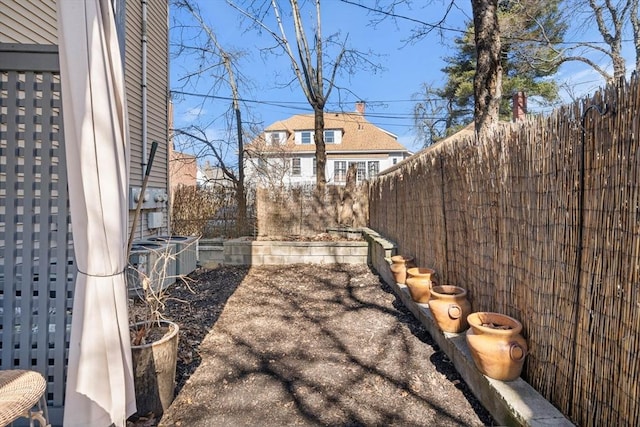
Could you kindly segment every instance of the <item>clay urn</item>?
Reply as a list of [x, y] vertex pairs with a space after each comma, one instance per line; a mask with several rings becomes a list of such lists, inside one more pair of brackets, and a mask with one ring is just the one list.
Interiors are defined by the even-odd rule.
[[404, 285], [406, 281], [407, 273], [408, 268], [414, 267], [413, 262], [415, 257], [403, 255], [397, 255], [391, 257], [392, 265], [391, 263], [390, 269], [394, 277], [396, 283]]
[[435, 274], [435, 270], [428, 268], [415, 267], [407, 269], [407, 275], [406, 284], [409, 290], [412, 300], [419, 303], [428, 303], [430, 298], [430, 291], [433, 284]]
[[464, 331], [468, 328], [467, 316], [471, 313], [471, 305], [467, 298], [467, 294], [466, 290], [460, 287], [451, 285], [440, 285], [431, 287], [429, 306], [431, 312], [440, 329], [444, 332], [457, 333]]
[[469, 315], [467, 319], [470, 327], [466, 334], [466, 339], [476, 366], [482, 374], [494, 379], [504, 381], [511, 381], [516, 379], [520, 376], [528, 349], [526, 341], [521, 335], [522, 325], [519, 321], [506, 315], [490, 312], [477, 312]]

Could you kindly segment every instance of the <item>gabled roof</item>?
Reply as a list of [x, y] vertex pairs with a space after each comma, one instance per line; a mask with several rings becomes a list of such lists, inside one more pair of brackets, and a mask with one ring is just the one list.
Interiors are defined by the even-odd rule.
[[[326, 152], [381, 151], [408, 151], [405, 147], [398, 143], [395, 135], [374, 125], [367, 120], [363, 114], [357, 112], [351, 113], [337, 113], [325, 112], [324, 116], [325, 122], [325, 130], [338, 130], [342, 132], [342, 140], [340, 144], [326, 144]], [[295, 131], [314, 131], [314, 114], [299, 114], [284, 120], [275, 122], [266, 128], [265, 132], [287, 131], [287, 151], [304, 152], [315, 152], [315, 144], [295, 144]], [[260, 143], [259, 139], [253, 141], [250, 145], [264, 144], [264, 139]]]

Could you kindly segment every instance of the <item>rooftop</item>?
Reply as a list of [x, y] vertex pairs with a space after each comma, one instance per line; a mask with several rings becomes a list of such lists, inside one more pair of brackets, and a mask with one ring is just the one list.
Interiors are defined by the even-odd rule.
[[[340, 130], [342, 134], [342, 142], [338, 144], [326, 144], [326, 152], [365, 151], [408, 151], [405, 147], [398, 142], [395, 135], [370, 123], [363, 114], [357, 112], [349, 113], [341, 113], [325, 112], [325, 130]], [[294, 144], [295, 131], [314, 130], [314, 114], [299, 114], [284, 120], [275, 122], [266, 128], [264, 132], [287, 131], [286, 150], [301, 152], [315, 152], [315, 144]], [[253, 140], [252, 144], [264, 144], [264, 134], [260, 140]]]

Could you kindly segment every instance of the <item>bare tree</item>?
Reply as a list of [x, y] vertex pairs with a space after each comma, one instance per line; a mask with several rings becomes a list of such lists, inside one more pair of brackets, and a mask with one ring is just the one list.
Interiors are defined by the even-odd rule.
[[498, 121], [502, 89], [502, 79], [501, 46], [500, 30], [498, 20], [498, 0], [471, 0], [472, 5], [475, 35], [475, 40], [477, 60], [474, 81], [474, 95], [475, 103], [474, 110], [475, 128], [477, 134], [484, 133]]
[[246, 150], [247, 157], [246, 158], [248, 168], [247, 180], [253, 183], [268, 188], [272, 191], [283, 187], [285, 181], [285, 177], [289, 174], [291, 167], [291, 152], [289, 147], [287, 147], [286, 142], [267, 141], [263, 133], [255, 138]]
[[[324, 137], [324, 109], [332, 91], [336, 86], [336, 78], [339, 71], [344, 68], [351, 72], [360, 65], [377, 66], [369, 61], [365, 55], [355, 50], [347, 48], [347, 36], [338, 40], [336, 36], [326, 37], [322, 34], [321, 0], [313, 0], [314, 10], [313, 35], [311, 39], [307, 36], [301, 12], [303, 7], [298, 0], [288, 0], [295, 37], [294, 41], [287, 36], [285, 17], [277, 0], [271, 0], [269, 9], [274, 14], [277, 29], [270, 28], [265, 19], [267, 11], [259, 8], [267, 2], [252, 2], [258, 5], [258, 9], [251, 12], [240, 7], [231, 0], [227, 0], [230, 5], [247, 17], [260, 28], [270, 34], [289, 59], [296, 79], [314, 113], [315, 154], [317, 163], [316, 188], [323, 195], [326, 182], [326, 153]], [[330, 44], [337, 48], [333, 57], [327, 58], [326, 48]]]
[[200, 31], [204, 36], [204, 41], [195, 45], [182, 43], [179, 49], [183, 52], [196, 52], [201, 61], [199, 69], [184, 78], [202, 77], [203, 74], [211, 74], [214, 69], [220, 67], [224, 70], [221, 74], [219, 80], [231, 90], [231, 108], [235, 122], [235, 132], [237, 156], [237, 170], [230, 166], [220, 144], [215, 142], [208, 137], [206, 130], [196, 126], [191, 126], [186, 129], [176, 129], [175, 134], [204, 145], [213, 156], [225, 177], [233, 183], [237, 207], [237, 221], [236, 225], [238, 233], [244, 233], [247, 228], [247, 205], [245, 189], [244, 166], [243, 158], [244, 154], [244, 137], [242, 115], [238, 85], [237, 73], [234, 67], [234, 56], [221, 46], [214, 31], [204, 20], [198, 7], [189, 0], [175, 0], [174, 5], [187, 11], [197, 23]]
[[[628, 21], [632, 24], [634, 39], [634, 45], [636, 49], [636, 70], [640, 64], [640, 19], [638, 15], [638, 0], [621, 0], [617, 2], [610, 0], [599, 1], [595, 0], [589, 0], [587, 5], [583, 0], [566, 2], [567, 19], [575, 19], [576, 12], [586, 12], [588, 17], [584, 21], [586, 26], [590, 26], [594, 20], [603, 42], [589, 41], [576, 43], [566, 48], [556, 50], [557, 55], [553, 60], [555, 65], [571, 61], [576, 61], [584, 63], [591, 67], [608, 82], [613, 82], [625, 77], [626, 73], [626, 64], [622, 52], [625, 31]], [[613, 71], [608, 71], [607, 66], [599, 63], [592, 59], [591, 53], [598, 53], [610, 59]]]
[[423, 83], [421, 92], [414, 94], [412, 98], [417, 101], [413, 109], [414, 126], [417, 138], [422, 141], [423, 149], [444, 138], [447, 134], [447, 130], [453, 128], [455, 119], [455, 115], [452, 107], [452, 101], [444, 98], [442, 93], [442, 89], [438, 88], [431, 84]]

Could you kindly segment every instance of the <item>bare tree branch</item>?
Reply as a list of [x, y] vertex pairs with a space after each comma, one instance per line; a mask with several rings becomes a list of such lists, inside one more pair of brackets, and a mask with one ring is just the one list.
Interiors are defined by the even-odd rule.
[[[322, 29], [320, 0], [312, 0], [315, 8], [314, 36], [312, 44], [306, 33], [301, 13], [303, 5], [299, 0], [287, 0], [291, 9], [292, 23], [295, 33], [295, 39], [297, 55], [295, 55], [289, 39], [285, 31], [285, 21], [278, 2], [274, 0], [269, 0], [270, 9], [275, 17], [278, 32], [273, 30], [265, 23], [266, 11], [260, 14], [255, 12], [251, 13], [235, 4], [234, 0], [227, 0], [228, 4], [248, 18], [259, 28], [270, 34], [279, 46], [287, 54], [301, 89], [314, 112], [314, 135], [316, 163], [317, 163], [316, 186], [318, 190], [323, 190], [326, 184], [326, 153], [324, 139], [324, 109], [328, 98], [336, 84], [335, 80], [347, 57], [351, 57], [351, 66], [359, 60], [357, 53], [346, 49], [346, 37], [340, 47], [332, 62], [327, 62], [325, 48], [333, 43], [333, 37], [325, 37], [322, 33]], [[325, 78], [325, 71], [329, 72], [330, 78]]]
[[[200, 132], [201, 136], [182, 130], [177, 130], [176, 135], [184, 135], [203, 143], [210, 148], [211, 153], [215, 158], [224, 175], [234, 184], [238, 214], [236, 226], [239, 234], [244, 233], [247, 227], [247, 207], [244, 178], [245, 176], [243, 158], [244, 153], [243, 126], [240, 102], [241, 97], [238, 88], [238, 83], [233, 65], [233, 56], [220, 45], [216, 35], [209, 25], [205, 22], [199, 9], [188, 0], [175, 1], [176, 6], [186, 9], [194, 19], [198, 22], [199, 28], [206, 36], [204, 47], [194, 47], [193, 50], [199, 50], [222, 60], [206, 67], [201, 66], [197, 72], [188, 74], [185, 78], [188, 80], [191, 76], [201, 75], [207, 71], [222, 65], [225, 71], [222, 77], [231, 91], [232, 97], [232, 107], [234, 111], [237, 147], [237, 172], [227, 166], [225, 156], [221, 155], [220, 150], [206, 138], [206, 134], [203, 130], [192, 127]], [[207, 48], [210, 43], [213, 48]]]

